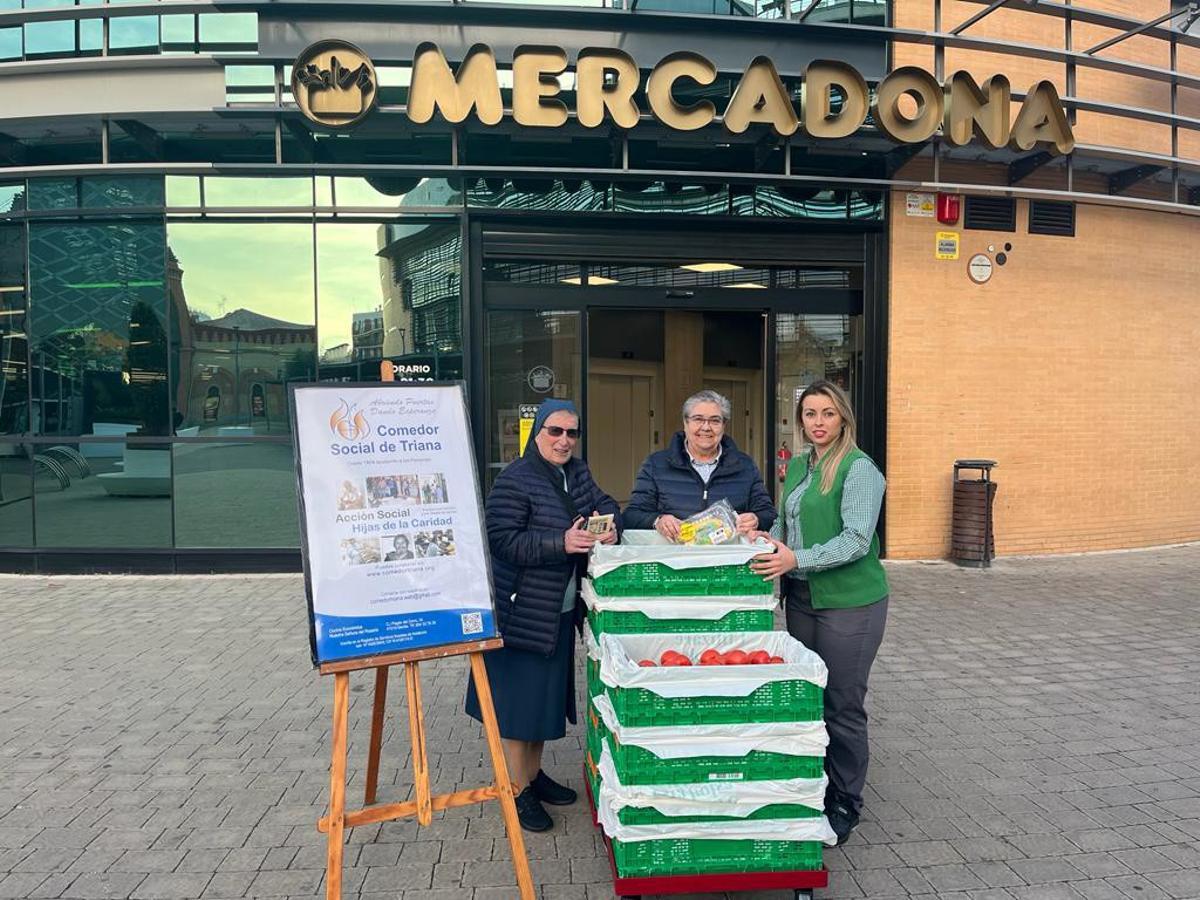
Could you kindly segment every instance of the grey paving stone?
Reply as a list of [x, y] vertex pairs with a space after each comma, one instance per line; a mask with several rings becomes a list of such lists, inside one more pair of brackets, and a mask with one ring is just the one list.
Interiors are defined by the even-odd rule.
[[201, 897], [213, 877], [212, 873], [156, 873], [147, 876], [135, 889], [131, 895], [134, 900], [184, 900]]
[[[986, 573], [943, 565], [890, 565], [895, 602], [872, 682], [872, 765], [862, 826], [846, 847], [826, 854], [832, 882], [820, 899], [928, 896], [959, 900], [1083, 897], [1189, 900], [1200, 895], [1191, 880], [1200, 865], [1200, 700], [1192, 659], [1200, 657], [1195, 585], [1200, 583], [1200, 546], [1142, 553], [1055, 559], [1001, 560]], [[113, 878], [172, 875], [181, 893], [205, 877], [204, 900], [252, 896], [321, 900], [325, 842], [315, 826], [327, 798], [330, 683], [312, 675], [294, 609], [303, 587], [296, 576], [213, 578], [81, 578], [63, 592], [58, 578], [0, 578], [0, 661], [20, 669], [31, 695], [8, 715], [0, 742], [0, 892], [46, 897], [90, 889], [104, 875], [115, 893], [125, 886]], [[347, 835], [345, 897], [412, 900], [508, 900], [515, 895], [509, 850], [496, 804], [441, 813], [427, 830], [410, 821], [364, 826]], [[490, 778], [480, 729], [461, 715], [464, 661], [450, 660], [422, 666], [433, 780], [439, 791], [475, 787]], [[611, 899], [610, 873], [584, 803], [554, 811], [555, 831], [526, 840], [544, 897]], [[37, 627], [52, 627], [52, 620], [89, 622], [67, 637], [70, 655], [104, 669], [106, 678], [73, 683], [73, 704], [62, 705], [63, 676], [38, 652]], [[402, 700], [391, 708], [381, 779], [383, 802], [408, 798], [412, 787]], [[349, 802], [360, 801], [370, 675], [353, 675]], [[579, 787], [580, 730], [547, 747], [546, 771]], [[114, 657], [115, 627], [136, 620], [146, 648], [134, 658]], [[1118, 658], [1128, 669], [1115, 683], [1095, 661]], [[744, 900], [789, 900], [790, 892], [766, 892]], [[393, 672], [394, 697], [404, 695], [401, 673]], [[137, 891], [151, 899], [157, 882], [147, 880]], [[232, 635], [224, 625], [235, 618], [246, 627]]]
[[123, 900], [130, 897], [139, 884], [148, 876], [140, 874], [119, 873], [81, 874], [59, 895], [70, 900]]

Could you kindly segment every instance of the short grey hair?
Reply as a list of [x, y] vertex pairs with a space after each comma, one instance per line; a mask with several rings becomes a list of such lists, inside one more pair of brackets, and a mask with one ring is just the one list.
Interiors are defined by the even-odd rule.
[[710, 390], [701, 390], [685, 400], [682, 409], [682, 416], [685, 421], [691, 414], [696, 405], [703, 403], [713, 403], [719, 407], [723, 418], [727, 423], [731, 418], [731, 405], [728, 399], [716, 391]]

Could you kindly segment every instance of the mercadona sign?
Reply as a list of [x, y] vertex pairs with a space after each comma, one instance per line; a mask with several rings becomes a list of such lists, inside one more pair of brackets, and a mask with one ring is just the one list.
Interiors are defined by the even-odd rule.
[[[762, 125], [785, 137], [801, 132], [816, 140], [851, 137], [871, 116], [878, 129], [896, 143], [922, 143], [940, 132], [947, 143], [958, 147], [976, 140], [994, 149], [1005, 146], [1022, 151], [1041, 149], [1064, 154], [1074, 149], [1074, 135], [1054, 84], [1041, 80], [1030, 86], [1014, 117], [1010, 81], [999, 73], [980, 83], [968, 72], [958, 72], [941, 82], [921, 67], [905, 66], [886, 74], [873, 96], [863, 75], [850, 65], [836, 60], [814, 60], [802, 75], [798, 102], [783, 82], [773, 61], [762, 55], [752, 60], [741, 74], [720, 120], [734, 134]], [[475, 45], [454, 70], [436, 44], [419, 45], [413, 59], [406, 116], [416, 124], [429, 123], [437, 113], [453, 124], [471, 119], [494, 126], [507, 115], [523, 127], [554, 128], [566, 125], [571, 113], [559, 77], [572, 69], [567, 51], [556, 47], [518, 47], [513, 55], [511, 109], [505, 109], [495, 54], [487, 45]], [[682, 81], [709, 86], [719, 77], [716, 66], [698, 52], [675, 52], [660, 60], [645, 76], [631, 55], [613, 48], [585, 48], [578, 53], [573, 64], [575, 113], [579, 124], [592, 129], [610, 122], [627, 131], [639, 125], [643, 111], [636, 96], [642, 88], [649, 112], [666, 127], [685, 132], [705, 128], [718, 119], [717, 107], [709, 100], [681, 104], [674, 89]], [[371, 60], [360, 49], [342, 41], [323, 41], [302, 51], [294, 66], [293, 91], [301, 110], [313, 122], [329, 128], [347, 127], [363, 119], [377, 104], [378, 83]]]

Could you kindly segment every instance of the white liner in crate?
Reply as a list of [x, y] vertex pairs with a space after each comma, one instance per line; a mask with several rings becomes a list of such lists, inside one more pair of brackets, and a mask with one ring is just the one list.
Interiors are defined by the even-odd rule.
[[734, 542], [711, 546], [692, 546], [673, 543], [652, 530], [631, 530], [623, 532], [620, 545], [595, 545], [591, 553], [588, 572], [593, 577], [599, 577], [628, 564], [645, 563], [659, 563], [676, 570], [745, 564], [759, 554], [774, 552], [774, 545], [762, 538], [751, 542], [740, 536]]
[[602, 693], [592, 700], [607, 730], [613, 733], [619, 743], [640, 748], [661, 759], [680, 759], [699, 756], [744, 757], [752, 751], [768, 752], [798, 756], [825, 756], [829, 740], [824, 721], [806, 722], [739, 723], [685, 726], [679, 725], [633, 727], [621, 725], [609, 697]]
[[[767, 683], [803, 680], [824, 688], [827, 682], [827, 669], [821, 657], [784, 632], [726, 632], [691, 634], [633, 635], [603, 634], [597, 639], [585, 628], [589, 656], [600, 661], [600, 680], [609, 687], [646, 689], [664, 698], [677, 698], [707, 696], [734, 697], [748, 696]], [[747, 651], [762, 649], [786, 661], [780, 664], [701, 666], [697, 659], [709, 647], [723, 653], [736, 649]], [[683, 653], [693, 660], [693, 665], [674, 667], [640, 667], [637, 662], [643, 658], [657, 661], [668, 648]]]
[[597, 766], [601, 780], [601, 792], [607, 791], [610, 804], [615, 812], [627, 807], [656, 809], [664, 815], [678, 817], [701, 815], [746, 817], [767, 806], [782, 804], [802, 805], [822, 812], [828, 782], [826, 777], [733, 782], [728, 781], [676, 784], [642, 785], [625, 785], [621, 782], [609, 749], [604, 746]]
[[582, 596], [587, 609], [603, 612], [639, 612], [651, 619], [687, 619], [716, 621], [733, 612], [744, 611], [773, 610], [780, 602], [775, 594], [762, 595], [679, 597], [675, 596], [619, 597], [598, 596], [589, 580], [583, 580]]
[[[602, 778], [597, 805], [597, 819], [610, 839], [626, 842], [637, 842], [649, 840], [678, 839], [795, 841], [818, 841], [831, 846], [836, 845], [836, 837], [825, 816], [799, 819], [768, 819], [762, 820], [625, 825], [618, 820], [616, 793], [603, 774], [606, 760], [608, 770], [612, 773], [612, 762], [605, 749], [602, 754], [601, 767]], [[729, 803], [696, 801], [690, 808], [695, 811], [678, 815], [731, 815]], [[650, 804], [662, 811], [660, 801]], [[769, 802], [787, 802], [775, 799]]]

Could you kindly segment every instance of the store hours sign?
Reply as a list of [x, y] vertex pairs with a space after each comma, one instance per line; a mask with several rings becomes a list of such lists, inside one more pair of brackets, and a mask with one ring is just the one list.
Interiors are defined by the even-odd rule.
[[496, 637], [496, 629], [481, 500], [462, 385], [385, 383], [365, 385], [323, 384], [291, 387], [291, 410], [295, 435], [303, 556], [314, 664]]

